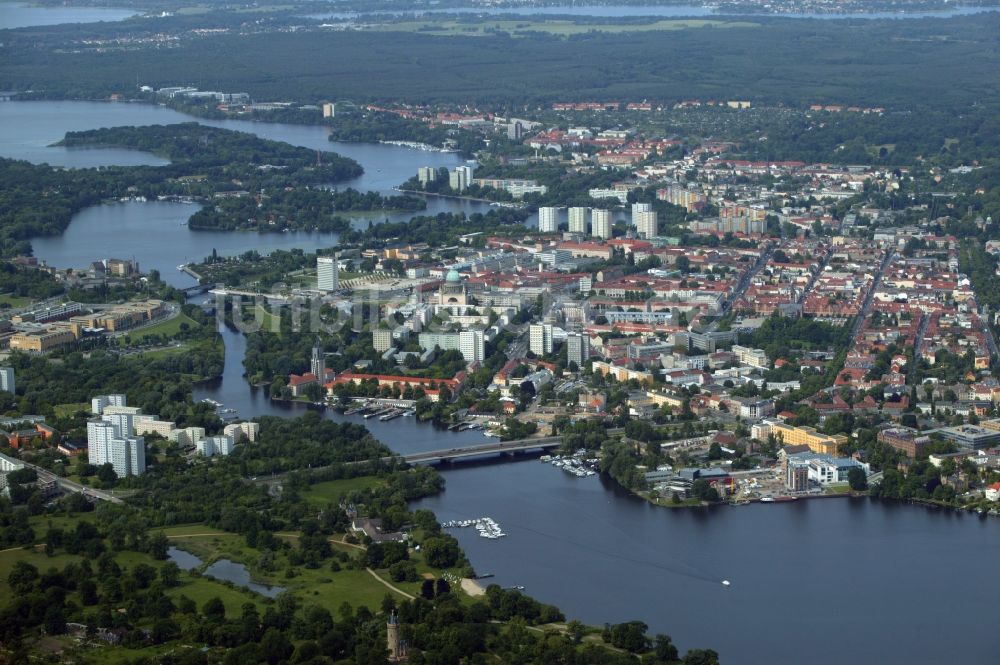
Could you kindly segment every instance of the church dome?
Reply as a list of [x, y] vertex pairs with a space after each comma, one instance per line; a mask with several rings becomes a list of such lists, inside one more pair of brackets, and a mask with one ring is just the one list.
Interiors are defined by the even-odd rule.
[[447, 273], [446, 278], [446, 282], [451, 283], [459, 283], [461, 280], [461, 275], [453, 268]]

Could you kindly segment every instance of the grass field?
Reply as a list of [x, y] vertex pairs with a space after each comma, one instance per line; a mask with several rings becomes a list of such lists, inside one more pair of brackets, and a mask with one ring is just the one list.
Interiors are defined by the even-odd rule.
[[55, 405], [53, 408], [57, 418], [61, 418], [70, 417], [78, 411], [89, 411], [92, 406], [88, 403], [69, 403], [65, 404]]
[[187, 324], [191, 330], [201, 326], [185, 314], [181, 314], [171, 319], [130, 333], [128, 334], [133, 343], [141, 342], [143, 340], [152, 335], [161, 335], [167, 337], [172, 337], [181, 332], [181, 324]]
[[325, 505], [329, 503], [336, 503], [347, 493], [357, 490], [366, 490], [384, 484], [381, 480], [373, 476], [362, 477], [318, 483], [310, 486], [308, 490], [302, 493], [302, 498], [311, 503]]
[[23, 307], [32, 301], [28, 298], [19, 297], [8, 294], [2, 294], [0, 297], [0, 306], [5, 304], [15, 308], [18, 307]]
[[661, 20], [648, 23], [593, 23], [562, 20], [486, 20], [478, 22], [448, 20], [442, 21], [429, 20], [407, 21], [369, 25], [368, 29], [376, 31], [405, 32], [417, 32], [422, 34], [440, 36], [466, 36], [487, 35], [499, 32], [509, 33], [516, 36], [520, 33], [546, 33], [558, 36], [567, 36], [597, 32], [616, 33], [671, 31], [710, 27], [719, 28], [737, 28], [758, 27], [756, 23], [739, 21], [693, 19]]

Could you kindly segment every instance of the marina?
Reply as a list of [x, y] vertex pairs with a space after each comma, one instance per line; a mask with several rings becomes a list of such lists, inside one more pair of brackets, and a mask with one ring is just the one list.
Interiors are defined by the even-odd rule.
[[485, 517], [481, 518], [468, 520], [453, 520], [442, 524], [442, 528], [457, 528], [474, 527], [480, 537], [493, 540], [505, 537], [507, 534], [503, 532], [498, 523], [490, 517]]

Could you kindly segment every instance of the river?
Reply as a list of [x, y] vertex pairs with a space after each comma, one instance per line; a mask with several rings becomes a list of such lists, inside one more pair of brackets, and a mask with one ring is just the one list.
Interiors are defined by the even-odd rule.
[[[670, 634], [681, 647], [717, 648], [725, 663], [760, 664], [800, 662], [823, 665], [850, 660], [859, 663], [994, 663], [1000, 642], [994, 627], [997, 584], [993, 569], [1000, 550], [1000, 524], [968, 515], [865, 500], [834, 499], [702, 510], [653, 508], [596, 477], [579, 479], [538, 461], [454, 465], [444, 470], [447, 491], [417, 504], [434, 510], [442, 520], [491, 516], [509, 536], [496, 541], [481, 539], [469, 530], [455, 531], [478, 571], [494, 573], [500, 585], [524, 585], [528, 593], [592, 624], [641, 618], [655, 631]], [[103, 256], [135, 256], [145, 268], [160, 267], [165, 278], [181, 286], [192, 283], [173, 268], [184, 260], [208, 255], [214, 245], [224, 252], [324, 243], [334, 239], [301, 235], [202, 234], [180, 226], [192, 209], [181, 204], [133, 203], [98, 207], [78, 214], [64, 237], [34, 240], [38, 255], [60, 266], [79, 265]], [[158, 107], [60, 102], [42, 124], [19, 103], [0, 104], [0, 156], [18, 150], [36, 162], [66, 152], [43, 147], [68, 129], [188, 119]], [[242, 376], [243, 336], [223, 327], [227, 353], [223, 378], [196, 390], [195, 398], [213, 397], [244, 416], [300, 414], [308, 405], [271, 403], [264, 390], [251, 390]], [[364, 424], [384, 443], [402, 454], [486, 440], [479, 432], [448, 433], [403, 417], [385, 423], [326, 411], [327, 417]], [[367, 169], [383, 169], [367, 182], [399, 182], [426, 159], [457, 160], [454, 156], [378, 146], [347, 145]], [[332, 147], [322, 137], [322, 128], [242, 123], [235, 125], [268, 137]], [[35, 143], [12, 140], [16, 136], [36, 137]], [[26, 125], [11, 127], [13, 116]]]

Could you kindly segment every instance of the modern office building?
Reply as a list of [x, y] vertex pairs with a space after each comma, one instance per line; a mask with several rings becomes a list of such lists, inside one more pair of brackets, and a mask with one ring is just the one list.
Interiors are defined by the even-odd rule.
[[339, 289], [339, 265], [336, 256], [319, 256], [317, 259], [317, 287], [320, 291], [331, 292], [335, 291]]
[[554, 233], [558, 230], [559, 222], [559, 208], [555, 207], [540, 207], [538, 211], [538, 228], [541, 233]]
[[610, 210], [604, 209], [593, 209], [591, 212], [591, 221], [592, 229], [591, 233], [594, 237], [602, 239], [610, 239], [612, 236], [612, 214]]
[[582, 368], [590, 356], [590, 338], [585, 334], [571, 334], [567, 336], [567, 363], [576, 363], [578, 368]]
[[568, 231], [572, 233], [587, 234], [589, 223], [590, 209], [586, 207], [570, 207], [568, 210]]
[[[658, 215], [656, 211], [648, 210], [633, 212], [632, 220], [636, 228], [637, 235], [642, 238], [652, 238], [658, 235]], [[649, 204], [640, 204], [644, 206]]]
[[531, 324], [529, 327], [529, 349], [537, 355], [545, 355], [551, 353], [553, 349], [553, 328], [551, 324]]
[[0, 370], [0, 391], [5, 391], [13, 394], [16, 390], [15, 379], [15, 372], [13, 368], [9, 367], [2, 367]]

